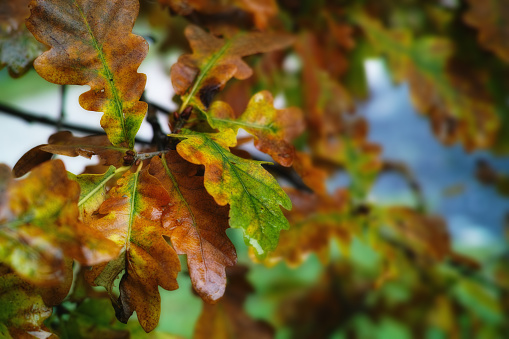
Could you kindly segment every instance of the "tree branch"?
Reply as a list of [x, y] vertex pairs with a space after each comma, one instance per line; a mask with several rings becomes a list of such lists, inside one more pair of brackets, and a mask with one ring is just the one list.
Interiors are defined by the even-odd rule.
[[[23, 112], [22, 111], [5, 105], [0, 103], [0, 114], [3, 114], [22, 119], [30, 123], [39, 123], [45, 125], [54, 127], [58, 125], [58, 121], [50, 118], [46, 117], [37, 116]], [[105, 135], [104, 131], [70, 123], [62, 122], [61, 126], [63, 130], [64, 129], [94, 135]], [[152, 142], [138, 138], [136, 138], [134, 142], [145, 145], [150, 145]]]

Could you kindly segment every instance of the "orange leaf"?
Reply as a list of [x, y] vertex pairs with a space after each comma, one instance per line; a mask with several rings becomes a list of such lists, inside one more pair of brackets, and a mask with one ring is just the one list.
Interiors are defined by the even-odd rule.
[[62, 161], [54, 160], [43, 164], [33, 170], [25, 180], [14, 181], [11, 177], [9, 169], [3, 164], [0, 168], [0, 183], [2, 187], [0, 199], [0, 261], [5, 262], [22, 277], [36, 284], [48, 285], [65, 282], [69, 268], [65, 256], [75, 259], [86, 265], [93, 265], [108, 260], [119, 252], [117, 247], [110, 241], [78, 221], [78, 201], [80, 189], [76, 182], [69, 180]]
[[37, 40], [52, 48], [35, 60], [34, 65], [37, 72], [46, 80], [58, 84], [90, 85], [91, 89], [80, 96], [80, 104], [84, 109], [103, 112], [101, 124], [113, 145], [133, 148], [134, 139], [147, 110], [147, 104], [139, 101], [145, 86], [146, 76], [136, 71], [147, 53], [148, 45], [144, 39], [131, 33], [138, 12], [139, 4], [137, 0], [116, 0], [112, 1], [92, 0], [51, 0], [37, 1], [33, 0], [31, 4], [31, 15], [26, 24]]
[[242, 57], [258, 53], [262, 53], [286, 47], [292, 43], [293, 39], [291, 35], [280, 33], [265, 33], [255, 32], [238, 34], [228, 40], [218, 38], [196, 26], [190, 25], [184, 30], [194, 54], [185, 54], [180, 57], [177, 63], [172, 66], [170, 73], [173, 86], [177, 94], [182, 95], [188, 93], [184, 99], [183, 110], [191, 100], [195, 100], [195, 96], [199, 97], [196, 103], [201, 102], [205, 108], [209, 106], [213, 95], [224, 87], [225, 83], [233, 77], [240, 79], [246, 79], [252, 75], [252, 69], [243, 61]]
[[[158, 285], [167, 290], [174, 290], [178, 288], [176, 278], [180, 268], [180, 261], [174, 249], [168, 244], [163, 236], [171, 237], [171, 232], [161, 224], [161, 217], [165, 208], [171, 201], [171, 197], [156, 178], [149, 174], [147, 170], [135, 173], [127, 172], [109, 192], [108, 197], [101, 205], [95, 220], [90, 221], [90, 226], [98, 231], [121, 247], [120, 255], [110, 262], [93, 267], [91, 271], [87, 272], [87, 279], [91, 284], [105, 287], [110, 295], [119, 320], [126, 323], [135, 310], [141, 325], [146, 332], [153, 330], [158, 324], [160, 312], [160, 298]], [[119, 288], [120, 292], [119, 300], [114, 300], [113, 287], [114, 281], [123, 272]]]
[[236, 257], [235, 248], [228, 238], [225, 231], [228, 227], [228, 208], [216, 204], [214, 200], [207, 192], [203, 184], [203, 177], [194, 176], [198, 167], [183, 160], [176, 151], [171, 151], [162, 158], [154, 157], [150, 164], [149, 173], [157, 178], [169, 193], [171, 200], [162, 217], [163, 228], [170, 231], [170, 241], [178, 254], [186, 254], [191, 278], [194, 288], [203, 299], [208, 302], [215, 302], [224, 295], [226, 283], [225, 267], [236, 264]]
[[273, 103], [274, 99], [271, 93], [267, 91], [261, 91], [253, 96], [249, 102], [247, 107], [243, 114], [235, 120], [233, 111], [227, 103], [219, 101], [213, 103], [209, 111], [205, 113], [209, 122], [212, 127], [224, 130], [231, 128], [236, 132], [241, 128], [255, 136], [255, 147], [261, 151], [270, 155], [275, 161], [284, 166], [291, 166], [293, 162], [295, 151], [292, 141], [304, 131], [304, 124], [302, 111], [296, 107], [292, 107], [284, 109], [278, 109], [274, 108]]

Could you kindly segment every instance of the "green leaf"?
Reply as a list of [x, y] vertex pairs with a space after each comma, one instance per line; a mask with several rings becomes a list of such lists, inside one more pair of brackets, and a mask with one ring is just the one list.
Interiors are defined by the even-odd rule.
[[201, 164], [205, 166], [205, 187], [219, 205], [230, 204], [230, 227], [244, 229], [245, 243], [254, 247], [258, 257], [264, 257], [266, 253], [275, 249], [277, 245], [280, 231], [289, 228], [288, 222], [284, 216], [279, 205], [283, 206], [286, 210], [291, 210], [291, 201], [275, 179], [261, 166], [263, 162], [243, 159], [230, 153], [229, 148], [235, 146], [237, 137], [232, 129], [216, 134], [193, 133], [184, 129], [184, 134], [173, 136], [185, 139], [177, 145], [177, 150], [182, 157], [195, 164]]
[[13, 273], [4, 273], [0, 275], [0, 337], [5, 339], [28, 338], [56, 338], [51, 333], [47, 331], [43, 324], [44, 320], [48, 318], [52, 312], [52, 308], [45, 305], [36, 288]]
[[207, 117], [208, 121], [211, 126], [220, 130], [224, 130], [230, 128], [237, 132], [240, 127], [255, 137], [255, 145], [259, 150], [272, 156], [275, 161], [284, 166], [291, 166], [295, 155], [295, 150], [292, 141], [304, 131], [304, 124], [303, 115], [300, 109], [294, 107], [283, 109], [276, 109], [273, 105], [273, 97], [271, 93], [267, 91], [261, 91], [253, 96], [249, 102], [245, 111], [239, 118], [235, 119], [233, 111], [227, 103], [219, 101], [214, 102], [208, 112], [202, 111]]

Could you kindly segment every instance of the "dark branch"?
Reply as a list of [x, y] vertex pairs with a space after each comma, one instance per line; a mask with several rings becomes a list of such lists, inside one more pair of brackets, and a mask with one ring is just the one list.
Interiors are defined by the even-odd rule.
[[[45, 125], [54, 127], [58, 125], [58, 121], [50, 118], [37, 116], [26, 113], [14, 108], [4, 105], [0, 103], [0, 114], [3, 114], [22, 119], [30, 123], [39, 123]], [[64, 129], [83, 133], [93, 135], [101, 135], [105, 134], [103, 130], [100, 130], [83, 126], [65, 122], [62, 122], [61, 126], [63, 130]], [[148, 145], [152, 142], [138, 138], [136, 138], [134, 142], [141, 144]]]

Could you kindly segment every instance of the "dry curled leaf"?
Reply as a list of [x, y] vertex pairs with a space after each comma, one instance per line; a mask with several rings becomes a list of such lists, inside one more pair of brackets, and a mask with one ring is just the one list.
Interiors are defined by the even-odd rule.
[[171, 199], [162, 216], [163, 227], [168, 230], [171, 242], [177, 254], [186, 254], [191, 279], [194, 288], [205, 301], [213, 303], [223, 296], [226, 285], [225, 267], [232, 266], [236, 263], [235, 248], [226, 235], [226, 231], [228, 227], [228, 207], [218, 206], [205, 189], [202, 177], [195, 176], [197, 166], [189, 163], [182, 159], [176, 151], [170, 151], [163, 158], [154, 157], [150, 164], [149, 173], [158, 179], [169, 194]]
[[129, 149], [124, 147], [116, 147], [111, 144], [106, 135], [97, 135], [81, 137], [75, 137], [70, 131], [62, 131], [54, 134], [49, 137], [48, 144], [39, 145], [33, 148], [23, 155], [14, 166], [13, 171], [15, 177], [20, 177], [27, 173], [36, 166], [46, 161], [50, 160], [53, 154], [63, 155], [72, 157], [81, 156], [89, 159], [94, 155], [99, 155], [102, 165], [111, 165], [120, 166], [123, 162], [123, 157]]
[[137, 0], [115, 0], [111, 1], [93, 0], [78, 0], [74, 1], [58, 0], [32, 0], [31, 5], [31, 15], [26, 24], [28, 28], [39, 41], [50, 47], [50, 50], [38, 57], [34, 63], [35, 70], [46, 80], [58, 84], [90, 85], [91, 89], [80, 96], [80, 105], [87, 110], [103, 112], [101, 124], [113, 145], [133, 148], [134, 139], [147, 110], [147, 104], [139, 101], [145, 86], [146, 75], [137, 73], [138, 67], [147, 54], [148, 44], [142, 37], [132, 34], [131, 31], [138, 13], [139, 4]]

